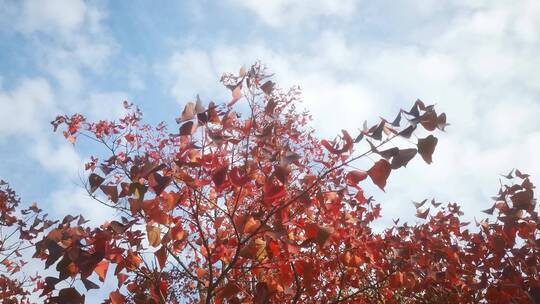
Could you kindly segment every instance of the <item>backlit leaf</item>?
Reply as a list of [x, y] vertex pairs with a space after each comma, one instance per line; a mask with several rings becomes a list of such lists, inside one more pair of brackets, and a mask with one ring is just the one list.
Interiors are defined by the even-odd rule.
[[375, 163], [367, 172], [374, 184], [376, 184], [383, 192], [386, 185], [387, 178], [389, 177], [391, 170], [391, 166], [389, 162], [384, 159], [381, 159]]
[[161, 232], [158, 226], [148, 225], [146, 227], [148, 241], [151, 246], [156, 247], [160, 244], [161, 240]]

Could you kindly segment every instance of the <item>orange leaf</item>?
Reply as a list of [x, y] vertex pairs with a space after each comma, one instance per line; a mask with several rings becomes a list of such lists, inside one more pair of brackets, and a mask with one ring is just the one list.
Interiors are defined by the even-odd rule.
[[109, 261], [104, 259], [99, 263], [97, 265], [94, 270], [98, 276], [100, 280], [100, 281], [104, 282], [107, 272], [109, 264]]
[[146, 229], [147, 231], [147, 237], [150, 245], [154, 247], [155, 247], [160, 244], [161, 238], [161, 232], [158, 226], [147, 225]]
[[244, 226], [244, 233], [249, 234], [255, 231], [260, 225], [260, 221], [258, 220], [256, 220], [252, 217], [250, 217], [246, 222]]

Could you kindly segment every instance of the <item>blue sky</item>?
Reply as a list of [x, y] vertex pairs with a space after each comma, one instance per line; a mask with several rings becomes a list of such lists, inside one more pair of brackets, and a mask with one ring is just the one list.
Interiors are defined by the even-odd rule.
[[390, 177], [387, 194], [369, 188], [383, 206], [383, 212], [388, 220], [392, 217], [414, 218], [414, 209], [410, 201], [435, 196], [441, 201], [459, 201], [471, 218], [490, 205], [489, 197], [498, 189], [498, 175], [517, 167], [531, 173], [536, 182], [540, 173], [540, 56], [540, 2], [536, 1], [377, 1], [333, 0], [288, 1], [229, 0], [217, 1], [83, 1], [79, 0], [13, 1], [0, 0], [0, 178], [9, 180], [25, 201], [37, 201], [54, 215], [81, 212], [98, 223], [111, 214], [88, 199], [80, 185], [84, 162], [95, 147], [86, 142], [73, 147], [58, 134], [53, 134], [49, 122], [59, 113], [82, 112], [91, 119], [114, 118], [121, 114], [121, 103], [125, 98], [138, 104], [149, 122], [168, 121], [171, 125], [185, 103], [199, 93], [203, 100], [227, 101], [228, 93], [217, 82], [222, 72], [237, 72], [240, 67], [261, 59], [274, 73], [281, 88], [297, 84], [304, 90], [304, 106], [314, 114], [314, 125], [321, 137], [331, 137], [342, 129], [358, 130], [365, 119], [374, 124], [380, 116], [389, 117], [419, 98], [447, 113], [451, 126], [440, 138], [433, 164], [428, 166], [419, 159]]

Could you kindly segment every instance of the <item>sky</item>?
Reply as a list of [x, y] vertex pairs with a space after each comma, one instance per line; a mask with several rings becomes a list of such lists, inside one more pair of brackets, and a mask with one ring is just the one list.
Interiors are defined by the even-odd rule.
[[204, 101], [228, 101], [230, 94], [218, 83], [222, 72], [237, 72], [242, 65], [249, 66], [258, 59], [269, 67], [281, 89], [299, 84], [303, 91], [303, 104], [313, 115], [313, 125], [321, 138], [333, 138], [343, 128], [355, 133], [366, 119], [372, 125], [381, 117], [392, 118], [400, 108], [408, 108], [418, 98], [446, 113], [451, 124], [445, 133], [440, 132], [433, 164], [427, 165], [418, 157], [404, 169], [391, 173], [385, 193], [374, 188], [368, 190], [382, 205], [383, 225], [397, 216], [413, 222], [415, 210], [411, 201], [434, 197], [441, 201], [459, 202], [469, 218], [482, 216], [479, 211], [492, 205], [490, 198], [498, 190], [500, 175], [516, 168], [531, 174], [534, 183], [540, 176], [540, 25], [540, 2], [483, 0], [454, 1], [434, 0], [416, 1], [306, 0], [138, 1], [26, 0], [18, 1], [0, 0], [0, 178], [8, 180], [26, 202], [36, 201], [53, 216], [81, 213], [96, 223], [110, 218], [111, 212], [87, 197], [81, 183], [85, 173], [83, 164], [96, 147], [84, 142], [73, 147], [59, 134], [53, 133], [50, 123], [57, 114], [80, 112], [90, 119], [114, 119], [122, 114], [122, 100], [130, 100], [140, 107], [148, 122], [166, 121], [174, 128], [174, 117], [181, 113], [184, 104], [199, 94]]

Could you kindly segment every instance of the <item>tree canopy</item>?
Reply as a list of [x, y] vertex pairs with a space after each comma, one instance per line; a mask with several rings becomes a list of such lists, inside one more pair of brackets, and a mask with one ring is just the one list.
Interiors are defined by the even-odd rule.
[[[472, 225], [462, 220], [463, 215], [458, 204], [426, 200], [416, 203], [418, 222], [413, 225], [396, 221], [382, 232], [373, 231], [373, 222], [380, 217], [382, 205], [364, 191], [365, 185], [371, 183], [384, 190], [392, 171], [403, 169], [414, 157], [430, 164], [438, 142], [437, 136], [448, 125], [445, 114], [417, 99], [409, 110], [399, 110], [393, 119], [382, 119], [373, 126], [363, 125], [357, 133], [345, 130], [332, 139], [319, 139], [310, 125], [310, 114], [299, 110], [300, 90], [296, 87], [286, 90], [279, 88], [263, 65], [257, 63], [234, 74], [224, 74], [220, 81], [231, 93], [231, 99], [223, 103], [205, 102], [199, 98], [187, 104], [176, 120], [178, 127], [145, 124], [141, 111], [134, 105], [124, 101], [127, 114], [117, 121], [89, 121], [81, 114], [58, 116], [52, 123], [55, 131], [61, 130], [66, 139], [75, 144], [80, 140], [94, 141], [107, 157], [92, 157], [85, 167], [88, 173], [86, 188], [95, 201], [116, 211], [109, 221], [92, 228], [82, 216], [68, 215], [60, 221], [47, 220], [35, 205], [21, 213], [33, 220], [16, 218], [18, 196], [3, 182], [0, 194], [0, 217], [3, 237], [10, 226], [23, 237], [12, 248], [2, 241], [0, 249], [3, 267], [9, 272], [18, 272], [24, 263], [13, 254], [28, 244], [36, 249], [34, 254], [53, 275], [25, 280], [51, 303], [84, 303], [87, 290], [100, 288], [107, 282], [118, 287], [104, 301], [115, 304], [132, 303], [334, 303], [540, 303], [540, 281], [539, 270], [540, 226], [533, 186], [528, 175], [516, 169], [506, 175], [492, 206], [484, 211], [491, 216]], [[0, 297], [26, 302], [29, 290], [20, 282], [1, 275]], [[368, 167], [359, 167], [359, 159], [373, 160]]]

